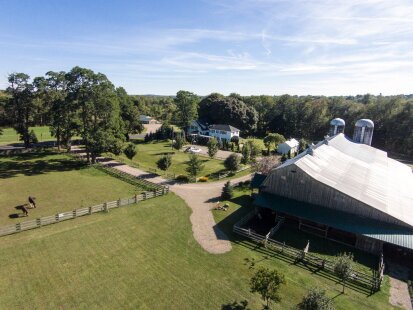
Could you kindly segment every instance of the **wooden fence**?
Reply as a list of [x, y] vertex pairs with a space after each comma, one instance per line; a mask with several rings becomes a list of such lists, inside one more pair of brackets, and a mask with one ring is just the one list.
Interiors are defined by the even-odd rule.
[[[249, 229], [243, 228], [241, 226], [247, 223], [254, 215], [256, 211], [253, 211], [233, 226], [233, 232], [237, 234], [245, 237], [257, 243], [262, 245], [266, 248], [277, 253], [294, 259], [296, 263], [300, 262], [307, 266], [311, 266], [334, 275], [334, 262], [327, 259], [319, 257], [312, 253], [308, 253], [306, 249], [299, 249], [292, 247], [280, 242], [254, 232]], [[345, 282], [347, 283], [351, 283], [368, 289], [372, 293], [380, 290], [381, 283], [382, 283], [384, 267], [383, 256], [381, 258], [378, 270], [373, 270], [371, 275], [358, 271], [353, 271], [351, 278]]]
[[107, 212], [111, 209], [138, 203], [140, 201], [164, 195], [169, 192], [169, 187], [163, 187], [152, 191], [147, 191], [129, 198], [125, 198], [114, 201], [107, 202], [94, 206], [76, 209], [72, 211], [64, 212], [49, 216], [34, 219], [7, 226], [0, 227], [0, 236], [8, 235], [44, 226], [87, 215], [100, 212]]

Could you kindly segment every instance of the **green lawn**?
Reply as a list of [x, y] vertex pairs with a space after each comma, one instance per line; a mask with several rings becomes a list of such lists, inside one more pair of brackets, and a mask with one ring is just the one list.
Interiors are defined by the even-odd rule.
[[[161, 174], [164, 172], [157, 168], [156, 161], [166, 153], [173, 153], [171, 166], [167, 172], [168, 174], [183, 175], [188, 175], [185, 170], [187, 166], [186, 163], [189, 158], [189, 154], [171, 149], [171, 142], [151, 142], [149, 143], [141, 143], [137, 144], [137, 154], [132, 161], [126, 158], [123, 154], [119, 156], [111, 156], [126, 163], [144, 170], [156, 169], [156, 172]], [[199, 176], [208, 176], [209, 174], [219, 172], [219, 171], [224, 172], [225, 169], [222, 161], [201, 156], [199, 158], [204, 162], [204, 168]]]
[[[316, 287], [326, 288], [329, 296], [334, 298], [337, 309], [391, 309], [388, 303], [388, 284], [386, 279], [383, 291], [369, 297], [364, 293], [348, 289], [345, 295], [340, 294], [341, 286], [334, 281], [312, 273], [301, 267], [263, 253], [253, 248], [252, 244], [235, 239], [232, 251], [222, 255], [211, 255], [204, 251], [194, 240], [189, 219], [190, 209], [176, 195], [171, 194], [130, 206], [113, 210], [106, 214], [101, 213], [1, 238], [0, 247], [0, 306], [5, 309], [102, 309], [126, 308], [134, 309], [219, 309], [224, 304], [245, 299], [249, 301], [251, 309], [261, 309], [261, 302], [258, 295], [250, 293], [248, 282], [253, 273], [245, 259], [254, 259], [257, 266], [276, 268], [285, 273], [287, 284], [281, 291], [282, 302], [276, 309], [292, 309], [309, 288]], [[230, 211], [214, 214], [221, 220], [220, 227], [229, 229], [245, 210], [240, 210], [233, 203]]]
[[[42, 216], [52, 215], [60, 212], [93, 205], [122, 198], [130, 197], [141, 189], [121, 181], [71, 158], [64, 154], [46, 152], [44, 153], [31, 153], [13, 156], [0, 156], [0, 225], [12, 224], [17, 222]], [[37, 198], [38, 208], [29, 210], [29, 217], [11, 219], [8, 215], [21, 213], [13, 207], [26, 203], [29, 195]]]
[[[3, 128], [3, 133], [0, 137], [0, 145], [2, 145], [14, 143], [22, 143], [19, 136], [13, 128]], [[55, 140], [55, 138], [51, 136], [50, 131], [48, 126], [38, 126], [36, 127], [32, 127], [29, 129], [33, 129], [39, 141], [39, 142], [46, 141], [50, 141]]]

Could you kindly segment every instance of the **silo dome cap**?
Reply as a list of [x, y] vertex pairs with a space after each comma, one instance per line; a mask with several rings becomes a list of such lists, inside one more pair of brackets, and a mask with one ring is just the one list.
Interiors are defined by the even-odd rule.
[[345, 126], [345, 121], [343, 119], [339, 118], [334, 118], [336, 119], [331, 120], [330, 125], [337, 126]]
[[355, 126], [360, 127], [365, 127], [374, 128], [374, 124], [372, 120], [368, 119], [361, 119], [356, 122]]

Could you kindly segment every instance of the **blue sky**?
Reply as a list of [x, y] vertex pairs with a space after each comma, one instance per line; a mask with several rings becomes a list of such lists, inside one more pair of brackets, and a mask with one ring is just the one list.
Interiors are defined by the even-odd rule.
[[235, 92], [245, 95], [267, 94], [271, 95], [288, 94], [339, 95], [372, 93], [395, 94], [413, 94], [413, 2], [409, 0], [268, 0], [143, 1], [71, 0], [48, 1], [38, 0], [8, 1], [0, 0], [0, 89], [7, 87], [7, 75], [12, 72], [24, 72], [34, 77], [49, 71], [66, 71], [77, 65], [105, 73], [116, 86], [123, 86], [130, 94], [174, 94], [182, 88], [203, 95], [216, 91], [225, 94]]

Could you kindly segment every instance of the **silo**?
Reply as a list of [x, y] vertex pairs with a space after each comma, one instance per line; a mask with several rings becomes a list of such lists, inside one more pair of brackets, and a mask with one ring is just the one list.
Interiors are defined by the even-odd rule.
[[345, 126], [345, 122], [343, 119], [339, 118], [334, 118], [336, 119], [331, 120], [330, 125], [329, 136], [331, 137], [336, 135], [340, 133], [344, 133]]
[[361, 143], [369, 145], [371, 145], [374, 128], [374, 124], [372, 120], [368, 119], [361, 119], [357, 121], [355, 125], [355, 129], [353, 137], [353, 141], [357, 143]]

